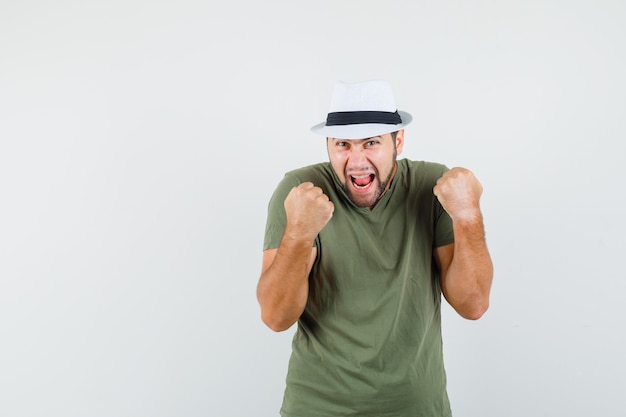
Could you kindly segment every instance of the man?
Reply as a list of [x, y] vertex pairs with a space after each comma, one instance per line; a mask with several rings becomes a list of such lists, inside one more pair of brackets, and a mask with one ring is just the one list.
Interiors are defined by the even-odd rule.
[[479, 202], [483, 187], [469, 170], [462, 168], [449, 169], [439, 164], [396, 159], [404, 147], [404, 128], [412, 119], [409, 113], [397, 110], [389, 83], [380, 80], [358, 83], [336, 83], [327, 120], [313, 127], [312, 131], [325, 137], [330, 161], [288, 172], [270, 200], [264, 247], [262, 271], [257, 290], [263, 320], [273, 331], [284, 331], [297, 321], [281, 414], [285, 417], [382, 416], [412, 416], [445, 417], [451, 415], [443, 363], [440, 317], [441, 293], [460, 315], [469, 319], [479, 319], [488, 307], [493, 268], [486, 244]]

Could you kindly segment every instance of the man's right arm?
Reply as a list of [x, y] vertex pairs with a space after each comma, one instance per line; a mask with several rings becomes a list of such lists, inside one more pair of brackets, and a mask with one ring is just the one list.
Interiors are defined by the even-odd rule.
[[262, 273], [257, 288], [257, 297], [261, 306], [261, 316], [264, 323], [271, 329], [277, 332], [286, 330], [297, 321], [306, 306], [308, 295], [308, 277], [317, 253], [317, 249], [308, 245], [296, 242], [287, 242], [284, 238], [279, 249], [268, 249], [263, 252], [263, 262]]
[[261, 316], [264, 323], [274, 331], [284, 331], [296, 322], [304, 310], [308, 296], [308, 278], [318, 251], [313, 245], [315, 238], [332, 216], [334, 207], [322, 190], [309, 182], [305, 182], [291, 190], [284, 202], [287, 224], [278, 248], [264, 250], [262, 271], [257, 288], [257, 298], [261, 307]]

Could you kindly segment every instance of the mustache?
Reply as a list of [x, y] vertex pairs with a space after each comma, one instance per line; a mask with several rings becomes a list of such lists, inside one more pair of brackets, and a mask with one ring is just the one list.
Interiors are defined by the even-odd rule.
[[346, 177], [350, 176], [355, 173], [362, 175], [367, 174], [373, 174], [377, 176], [377, 178], [379, 173], [375, 166], [367, 166], [369, 167], [364, 167], [346, 168], [345, 173]]

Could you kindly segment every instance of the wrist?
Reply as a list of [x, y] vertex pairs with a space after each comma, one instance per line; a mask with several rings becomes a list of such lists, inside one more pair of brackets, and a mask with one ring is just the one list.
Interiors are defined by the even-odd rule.
[[485, 240], [485, 233], [482, 215], [479, 210], [478, 212], [468, 213], [452, 218], [455, 241], [459, 240], [459, 241], [467, 239], [472, 240]]
[[284, 233], [283, 237], [283, 241], [291, 245], [299, 246], [303, 246], [311, 248], [317, 235], [313, 235], [309, 233], [305, 232], [298, 228], [292, 227], [288, 225]]

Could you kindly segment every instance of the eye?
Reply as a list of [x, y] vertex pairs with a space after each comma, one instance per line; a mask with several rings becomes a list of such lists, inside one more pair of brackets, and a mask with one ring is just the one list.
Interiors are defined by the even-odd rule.
[[338, 141], [336, 144], [336, 146], [341, 147], [345, 147], [349, 144], [345, 141]]
[[377, 140], [370, 140], [366, 142], [366, 146], [369, 147], [371, 147], [376, 145], [380, 142]]

